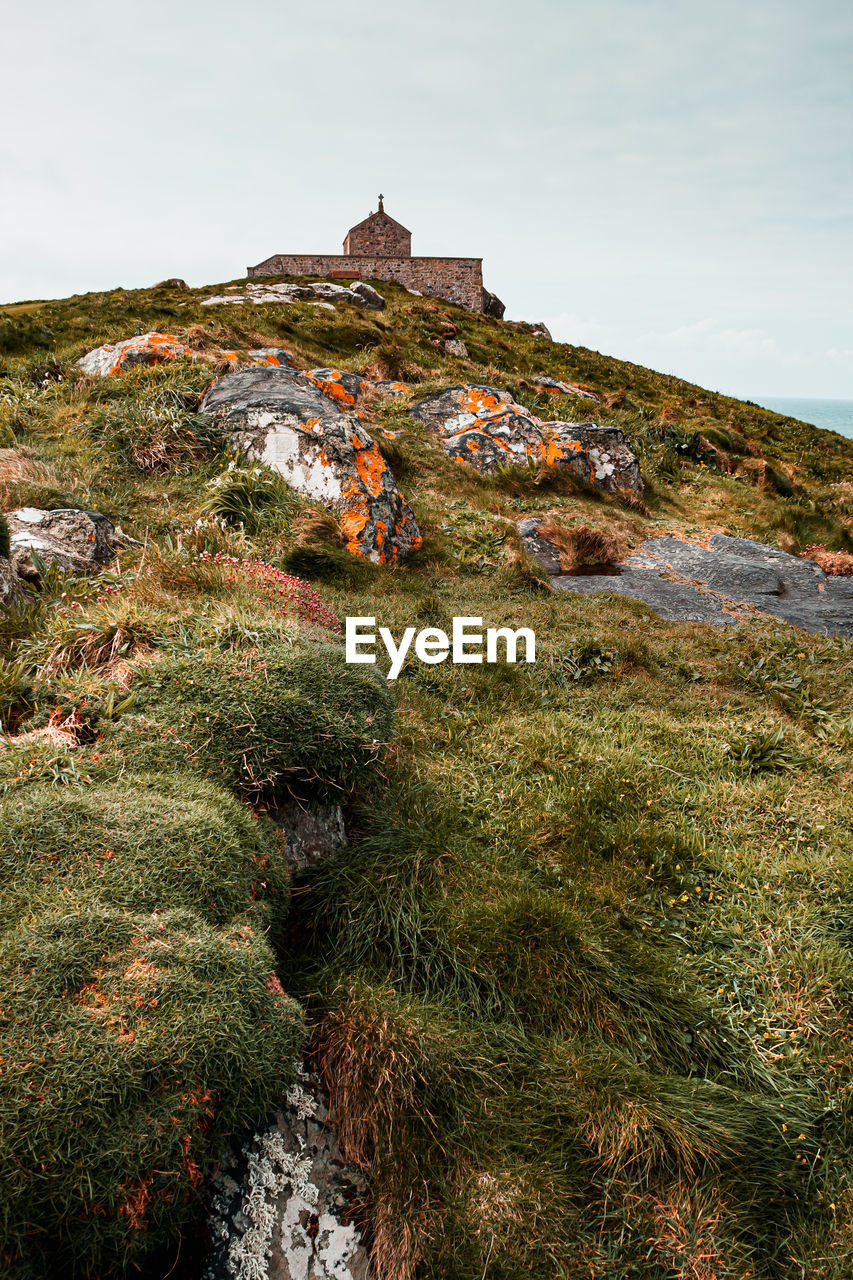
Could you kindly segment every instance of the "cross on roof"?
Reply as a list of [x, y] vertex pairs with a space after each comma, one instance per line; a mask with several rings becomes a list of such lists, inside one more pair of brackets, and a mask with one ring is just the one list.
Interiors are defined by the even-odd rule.
[[385, 198], [381, 192], [378, 197], [379, 207], [379, 212], [383, 212], [384, 210], [383, 202]]

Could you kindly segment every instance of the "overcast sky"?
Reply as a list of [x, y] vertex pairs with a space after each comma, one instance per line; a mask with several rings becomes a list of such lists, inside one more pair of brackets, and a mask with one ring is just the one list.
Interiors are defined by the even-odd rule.
[[414, 254], [483, 255], [486, 285], [506, 300], [508, 318], [545, 319], [556, 337], [675, 373], [734, 395], [853, 397], [853, 4], [844, 0], [441, 0], [424, 3], [336, 0], [149, 0], [143, 7], [104, 0], [5, 0], [0, 29], [0, 301], [52, 297], [181, 275], [195, 286], [230, 279], [274, 252], [339, 252], [345, 231], [374, 208], [381, 188], [388, 211], [412, 230]]

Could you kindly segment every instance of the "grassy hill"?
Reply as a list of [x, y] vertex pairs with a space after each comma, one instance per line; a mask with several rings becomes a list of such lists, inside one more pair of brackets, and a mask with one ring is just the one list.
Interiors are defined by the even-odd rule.
[[[205, 292], [166, 287], [24, 304], [0, 312], [0, 506], [79, 507], [104, 513], [139, 542], [96, 587], [48, 576], [41, 594], [0, 615], [0, 795], [4, 878], [39, 813], [56, 814], [57, 833], [24, 863], [0, 950], [10, 1001], [2, 1051], [12, 1083], [0, 1086], [0, 1125], [20, 1135], [0, 1182], [0, 1250], [10, 1275], [36, 1276], [47, 1258], [104, 1277], [135, 1264], [187, 1226], [196, 1177], [180, 1150], [167, 1208], [157, 1212], [150, 1151], [129, 1112], [147, 1104], [130, 1092], [113, 1114], [135, 1156], [92, 1160], [108, 1198], [91, 1196], [76, 1165], [73, 1096], [54, 1140], [59, 1047], [31, 1067], [46, 1007], [57, 1028], [90, 1026], [66, 994], [103, 985], [121, 1039], [134, 1010], [120, 974], [155, 961], [142, 919], [155, 899], [168, 906], [177, 1012], [151, 1041], [149, 1064], [176, 1033], [194, 1045], [247, 983], [243, 1021], [266, 1027], [254, 1054], [236, 1054], [230, 1106], [188, 1128], [196, 1171], [225, 1137], [266, 1114], [299, 1036], [323, 1072], [347, 1156], [369, 1173], [371, 1240], [380, 1280], [516, 1280], [520, 1277], [844, 1280], [853, 1270], [851, 1079], [851, 641], [814, 636], [760, 617], [734, 629], [666, 624], [635, 600], [550, 594], [519, 546], [514, 521], [529, 513], [601, 532], [621, 554], [655, 533], [733, 533], [799, 551], [811, 544], [853, 550], [853, 441], [642, 368], [382, 284], [384, 312], [288, 305], [200, 307]], [[418, 383], [418, 394], [468, 380], [503, 387], [541, 416], [617, 422], [637, 452], [647, 484], [643, 507], [540, 469], [480, 477], [451, 461], [394, 400], [370, 404], [366, 421], [424, 532], [424, 548], [392, 571], [345, 553], [335, 519], [269, 477], [217, 485], [232, 455], [197, 407], [212, 366], [187, 360], [95, 381], [80, 378], [73, 361], [94, 346], [154, 329], [179, 335], [198, 351], [283, 345], [301, 369], [328, 365]], [[539, 647], [535, 666], [406, 666], [389, 693], [341, 662], [336, 640], [310, 610], [283, 620], [257, 560], [302, 576], [336, 615], [374, 615], [394, 632], [480, 614], [488, 625], [533, 626]], [[264, 823], [242, 835], [228, 813], [270, 803], [257, 772], [343, 797], [351, 843], [289, 895], [277, 871], [258, 900], [251, 859], [277, 866]], [[196, 825], [220, 851], [210, 877], [172, 885], [182, 837], [151, 799], [183, 776]], [[131, 891], [89, 864], [101, 805], [121, 797]], [[217, 990], [182, 1014], [200, 955], [226, 955], [235, 936], [252, 937], [241, 968], [221, 967]], [[116, 955], [140, 951], [113, 979], [72, 939], [114, 936]], [[540, 373], [584, 386], [601, 400], [547, 399], [533, 381]], [[253, 727], [235, 750], [227, 732], [244, 691]], [[470, 358], [449, 357], [440, 343], [454, 324]], [[266, 997], [262, 974], [273, 963], [282, 997]], [[167, 1100], [192, 1094], [178, 1067]], [[165, 887], [146, 898], [144, 867]], [[47, 991], [53, 956], [65, 986]], [[244, 752], [260, 751], [249, 785]], [[138, 845], [133, 814], [152, 837]]]

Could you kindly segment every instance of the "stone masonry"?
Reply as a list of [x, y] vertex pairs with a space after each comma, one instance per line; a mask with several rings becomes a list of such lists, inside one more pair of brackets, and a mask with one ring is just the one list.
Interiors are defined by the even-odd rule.
[[384, 211], [383, 201], [380, 196], [379, 209], [349, 231], [344, 242], [344, 253], [340, 255], [308, 254], [277, 254], [246, 270], [248, 276], [287, 275], [394, 281], [410, 290], [441, 298], [476, 312], [482, 312], [486, 305], [482, 274], [482, 258], [411, 257], [411, 233]]

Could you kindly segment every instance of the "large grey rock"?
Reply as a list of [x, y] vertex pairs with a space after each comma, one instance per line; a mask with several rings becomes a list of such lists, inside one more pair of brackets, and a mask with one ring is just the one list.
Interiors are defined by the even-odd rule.
[[372, 1268], [356, 1214], [368, 1191], [363, 1177], [345, 1162], [328, 1116], [327, 1101], [316, 1077], [300, 1072], [299, 1082], [292, 1088], [274, 1124], [253, 1136], [240, 1152], [228, 1152], [210, 1181], [208, 1226], [213, 1245], [203, 1280], [370, 1280]]
[[519, 328], [537, 337], [541, 337], [553, 342], [552, 336], [544, 322], [526, 322], [522, 321], [517, 324]]
[[[338, 511], [347, 548], [352, 554], [378, 563], [394, 563], [422, 545], [422, 537], [410, 507], [399, 492], [392, 473], [358, 418], [341, 414], [334, 400], [324, 394], [309, 377], [284, 368], [251, 368], [224, 375], [207, 393], [200, 407], [220, 420], [236, 446], [247, 456], [264, 462], [299, 492]], [[342, 383], [332, 380], [335, 389], [346, 390]]]
[[75, 574], [97, 572], [114, 559], [116, 552], [128, 539], [105, 517], [97, 513], [76, 509], [43, 510], [35, 508], [22, 508], [8, 513], [12, 564], [19, 577], [38, 578], [38, 572], [31, 556], [34, 551], [47, 566], [55, 562], [62, 570]]
[[386, 305], [386, 300], [376, 289], [367, 282], [359, 281], [350, 286], [352, 292], [362, 299], [363, 304], [372, 309], [384, 309]]
[[638, 598], [668, 620], [730, 624], [748, 616], [756, 609], [814, 633], [853, 636], [853, 579], [828, 576], [814, 562], [794, 557], [773, 546], [714, 533], [706, 547], [668, 536], [645, 541], [636, 553], [620, 563], [618, 577], [563, 575], [552, 578], [555, 589], [585, 594], [608, 592]]
[[499, 320], [503, 319], [505, 312], [505, 305], [498, 296], [484, 288], [483, 291], [483, 311], [486, 315]]

